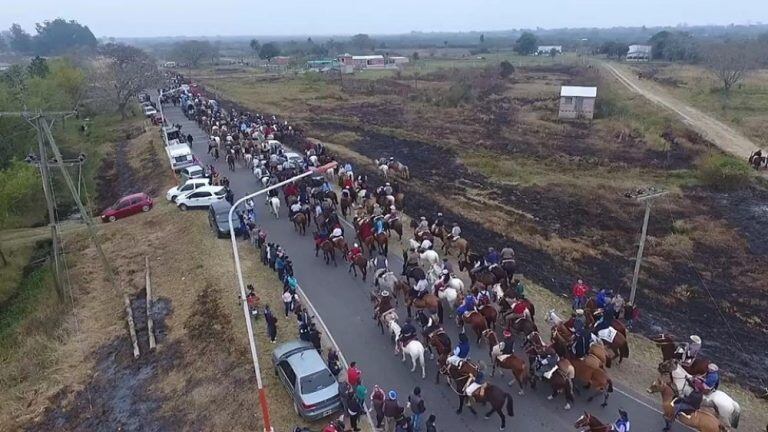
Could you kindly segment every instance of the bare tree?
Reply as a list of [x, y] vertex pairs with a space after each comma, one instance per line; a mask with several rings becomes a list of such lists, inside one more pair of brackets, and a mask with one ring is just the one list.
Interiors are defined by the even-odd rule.
[[745, 42], [728, 42], [713, 44], [706, 48], [704, 57], [705, 61], [705, 65], [712, 75], [722, 83], [725, 94], [728, 95], [732, 87], [744, 79], [749, 72], [757, 67], [756, 48]]
[[136, 96], [143, 91], [153, 88], [160, 83], [161, 77], [155, 60], [142, 50], [128, 45], [111, 43], [102, 46], [99, 51], [103, 60], [96, 63], [95, 69], [92, 77], [96, 88], [110, 101], [123, 118], [127, 118], [127, 109], [132, 98]]
[[178, 62], [188, 65], [190, 67], [196, 67], [205, 59], [211, 59], [211, 63], [213, 63], [219, 54], [218, 48], [213, 45], [208, 41], [190, 40], [174, 44], [171, 53], [171, 57]]

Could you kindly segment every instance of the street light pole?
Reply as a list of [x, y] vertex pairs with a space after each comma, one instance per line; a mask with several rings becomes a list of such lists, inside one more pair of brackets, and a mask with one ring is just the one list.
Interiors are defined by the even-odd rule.
[[243, 197], [233, 204], [229, 211], [228, 218], [230, 229], [230, 236], [234, 258], [234, 262], [244, 314], [253, 364], [256, 377], [260, 403], [264, 420], [264, 428], [265, 432], [273, 432], [271, 425], [268, 405], [266, 397], [266, 392], [263, 386], [253, 331], [251, 319], [246, 299], [245, 287], [239, 255], [239, 251], [235, 234], [232, 228], [234, 210], [242, 203], [248, 199], [258, 196], [295, 181], [313, 174], [323, 173], [336, 167], [337, 162], [330, 163], [307, 171], [301, 174], [284, 181]]
[[641, 233], [641, 237], [638, 249], [631, 287], [629, 302], [635, 304], [636, 291], [643, 254], [647, 232], [647, 228], [649, 220], [651, 207], [651, 201], [656, 198], [666, 195], [669, 192], [659, 192], [635, 197], [638, 201], [645, 202], [645, 210], [643, 226]]

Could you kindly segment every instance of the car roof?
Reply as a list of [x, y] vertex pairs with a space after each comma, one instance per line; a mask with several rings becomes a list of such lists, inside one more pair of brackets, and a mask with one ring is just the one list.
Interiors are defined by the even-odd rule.
[[283, 154], [285, 155], [285, 156], [290, 158], [291, 157], [297, 157], [301, 158], [301, 155], [297, 154], [299, 153], [291, 152], [287, 152]]
[[199, 170], [203, 170], [203, 167], [202, 167], [198, 165], [192, 165], [185, 168], [183, 169], [186, 171]]
[[212, 203], [210, 207], [216, 214], [224, 213], [228, 213], [231, 206], [228, 201], [217, 201], [213, 203]]
[[314, 348], [302, 351], [294, 354], [288, 357], [287, 360], [298, 377], [306, 376], [319, 371], [327, 370], [327, 367], [319, 353]]
[[207, 191], [216, 192], [225, 189], [223, 186], [206, 185], [195, 190], [195, 192], [202, 191]]

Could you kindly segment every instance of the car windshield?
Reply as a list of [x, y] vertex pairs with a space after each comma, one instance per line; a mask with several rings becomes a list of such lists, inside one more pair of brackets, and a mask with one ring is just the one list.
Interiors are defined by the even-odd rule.
[[217, 196], [222, 196], [226, 195], [226, 190], [222, 188], [222, 189], [219, 190], [213, 193]]
[[301, 394], [310, 394], [319, 391], [332, 385], [336, 381], [328, 369], [322, 370], [300, 378], [300, 386]]
[[[228, 223], [228, 212], [223, 212], [225, 213], [218, 213], [216, 216], [216, 220], [221, 223]], [[237, 217], [233, 217], [234, 226], [239, 224], [239, 220]]]

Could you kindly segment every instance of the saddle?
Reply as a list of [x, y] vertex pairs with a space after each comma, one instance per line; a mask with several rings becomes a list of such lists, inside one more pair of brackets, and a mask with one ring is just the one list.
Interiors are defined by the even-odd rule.
[[607, 341], [608, 343], [612, 343], [618, 331], [612, 327], [608, 327], [608, 328], [598, 331], [598, 337], [603, 340]]
[[480, 312], [476, 309], [472, 309], [474, 310], [467, 311], [462, 315], [462, 319], [466, 319], [470, 317], [472, 314], [477, 313], [479, 314]]

